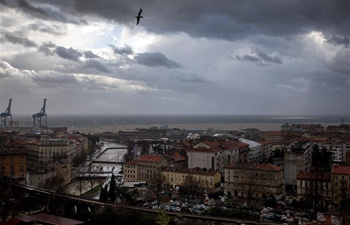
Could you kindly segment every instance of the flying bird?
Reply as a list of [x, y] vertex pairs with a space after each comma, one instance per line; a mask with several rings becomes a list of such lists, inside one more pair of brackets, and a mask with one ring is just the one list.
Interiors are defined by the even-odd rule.
[[135, 25], [138, 25], [140, 21], [140, 18], [144, 18], [141, 16], [142, 10], [141, 8], [138, 14], [135, 18], [137, 18], [137, 24]]

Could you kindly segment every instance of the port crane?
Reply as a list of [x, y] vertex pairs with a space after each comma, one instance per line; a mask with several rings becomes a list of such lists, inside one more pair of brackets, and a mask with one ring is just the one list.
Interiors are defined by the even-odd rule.
[[9, 103], [7, 108], [4, 112], [0, 114], [1, 119], [1, 123], [2, 122], [4, 127], [7, 127], [7, 122], [11, 123], [12, 119], [11, 106], [12, 99], [9, 99]]
[[45, 110], [46, 106], [46, 100], [48, 99], [44, 99], [43, 106], [40, 111], [40, 112], [37, 113], [32, 115], [33, 119], [33, 125], [35, 128], [37, 124], [39, 127], [43, 127], [41, 126], [47, 127], [47, 115]]

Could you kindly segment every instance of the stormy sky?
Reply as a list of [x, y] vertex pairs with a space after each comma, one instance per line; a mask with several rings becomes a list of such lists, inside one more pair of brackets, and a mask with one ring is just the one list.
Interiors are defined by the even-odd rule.
[[[48, 99], [46, 110], [48, 114], [243, 114], [256, 115], [260, 114], [291, 115], [350, 114], [350, 0], [289, 0], [285, 1], [275, 0], [244, 1], [226, 0], [217, 1], [207, 0], [135, 0], [131, 1], [123, 0], [63, 0], [59, 1], [39, 0], [0, 0], [1, 13], [0, 52], [0, 112], [4, 111], [12, 98], [12, 114], [33, 114], [41, 110], [44, 98]], [[136, 16], [141, 7], [143, 11], [140, 24], [136, 26]]]

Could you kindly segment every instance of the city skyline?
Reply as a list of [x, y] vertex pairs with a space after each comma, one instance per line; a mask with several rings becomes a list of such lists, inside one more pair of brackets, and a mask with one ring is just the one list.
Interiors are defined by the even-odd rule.
[[[345, 0], [327, 1], [328, 0], [306, 2], [302, 1], [226, 1], [214, 2], [205, 0], [177, 2], [169, 1], [143, 1], [107, 0], [99, 2], [89, 0], [63, 1], [55, 2], [44, 0], [28, 1], [24, 0], [10, 1], [2, 0], [1, 5], [0, 25], [1, 58], [0, 63], [0, 112], [7, 108], [9, 99], [12, 99], [12, 114], [31, 115], [39, 111], [43, 104], [43, 99], [47, 99], [47, 112], [51, 114], [140, 114], [191, 115], [196, 114], [229, 115], [350, 115], [350, 85], [349, 14], [350, 2]], [[137, 26], [135, 17], [141, 8], [143, 18]]]

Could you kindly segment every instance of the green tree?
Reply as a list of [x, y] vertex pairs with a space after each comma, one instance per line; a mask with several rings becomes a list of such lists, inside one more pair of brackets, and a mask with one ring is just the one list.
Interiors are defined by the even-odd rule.
[[110, 201], [114, 202], [116, 198], [116, 190], [115, 177], [113, 173], [111, 177], [110, 184], [108, 193], [108, 197]]
[[171, 221], [171, 217], [166, 214], [165, 213], [164, 211], [160, 210], [158, 212], [158, 217], [156, 223], [159, 225], [169, 225], [170, 221]]

